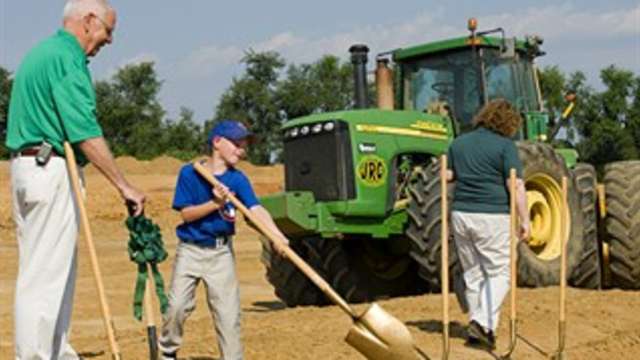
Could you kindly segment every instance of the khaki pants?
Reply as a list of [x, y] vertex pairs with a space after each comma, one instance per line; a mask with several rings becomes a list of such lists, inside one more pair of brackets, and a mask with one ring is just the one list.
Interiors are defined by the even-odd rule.
[[510, 253], [509, 238], [510, 218], [508, 214], [469, 213], [454, 211], [452, 215], [452, 227], [459, 258], [463, 269], [466, 288], [466, 296], [469, 307], [471, 321], [475, 320], [484, 328], [495, 331], [498, 324], [500, 307], [509, 289], [510, 279]]
[[203, 247], [187, 243], [180, 242], [177, 248], [169, 297], [169, 307], [163, 318], [163, 325], [159, 342], [160, 351], [168, 354], [177, 352], [182, 342], [184, 322], [195, 308], [195, 291], [198, 284], [202, 279], [205, 285], [209, 310], [214, 321], [217, 336], [218, 346], [224, 360], [241, 360], [243, 356], [243, 349], [241, 341], [241, 314], [238, 283], [236, 278], [235, 265], [235, 259], [230, 239], [228, 244], [217, 247]]
[[13, 214], [16, 223], [17, 239], [19, 251], [19, 267], [15, 295], [15, 344], [16, 358], [26, 360], [47, 359], [78, 359], [77, 355], [68, 342], [68, 334], [71, 316], [76, 276], [76, 246], [79, 223], [78, 215], [64, 158], [52, 157], [46, 166], [37, 166], [33, 156], [14, 157], [11, 161], [11, 178]]

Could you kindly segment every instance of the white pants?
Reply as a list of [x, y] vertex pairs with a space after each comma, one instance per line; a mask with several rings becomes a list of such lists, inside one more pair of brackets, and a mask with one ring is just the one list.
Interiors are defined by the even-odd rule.
[[500, 307], [509, 289], [510, 281], [510, 253], [509, 238], [510, 218], [508, 214], [469, 213], [454, 211], [452, 215], [452, 227], [459, 257], [464, 273], [464, 278], [466, 286], [466, 297], [469, 305], [470, 319], [477, 322], [486, 329], [495, 331], [498, 324]]
[[235, 270], [235, 259], [230, 240], [229, 243], [215, 248], [209, 247], [201, 247], [196, 245], [180, 242], [177, 247], [169, 297], [169, 307], [163, 318], [163, 325], [159, 342], [159, 348], [164, 353], [173, 353], [177, 352], [182, 342], [183, 326], [187, 318], [195, 308], [195, 290], [201, 279], [205, 283], [208, 307], [215, 324], [218, 344], [223, 360], [241, 360], [243, 356], [243, 347], [241, 341], [241, 314], [238, 283]]
[[64, 157], [52, 157], [45, 167], [37, 166], [33, 156], [15, 157], [11, 161], [11, 178], [13, 213], [17, 228], [17, 239], [19, 250], [19, 267], [15, 295], [15, 334], [16, 358], [26, 360], [47, 359], [78, 359], [77, 355], [68, 342], [68, 333], [71, 317], [76, 276], [76, 246], [79, 223], [78, 214]]

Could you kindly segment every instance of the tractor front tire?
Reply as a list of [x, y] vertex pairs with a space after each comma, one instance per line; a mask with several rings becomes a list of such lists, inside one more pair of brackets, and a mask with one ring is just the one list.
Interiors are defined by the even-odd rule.
[[[263, 243], [261, 260], [266, 268], [266, 278], [273, 286], [275, 291], [275, 295], [290, 307], [310, 305], [323, 305], [327, 304], [327, 300], [323, 293], [291, 262], [275, 253], [265, 238]], [[310, 244], [317, 240], [316, 238], [303, 238], [301, 239], [291, 239], [290, 247], [322, 276], [324, 277], [317, 258], [314, 253], [310, 251]]]
[[392, 242], [402, 240], [393, 238], [387, 239], [373, 239], [365, 237], [361, 238], [348, 238], [343, 240], [319, 238], [313, 244], [314, 250], [322, 260], [322, 267], [331, 286], [350, 303], [369, 302], [381, 298], [385, 298], [420, 294], [425, 292], [425, 289], [418, 280], [417, 274], [417, 266], [406, 253], [402, 254], [394, 254], [384, 245], [392, 245]]
[[621, 161], [606, 165], [604, 179], [606, 199], [606, 208], [605, 229], [609, 246], [609, 261], [612, 285], [625, 289], [640, 289], [640, 161]]
[[[439, 171], [441, 164], [437, 161], [421, 169], [417, 170], [409, 185], [410, 202], [407, 211], [409, 219], [405, 234], [411, 242], [410, 256], [419, 264], [418, 274], [427, 284], [431, 292], [441, 292], [441, 225], [442, 221], [441, 206], [441, 189]], [[449, 232], [449, 263], [450, 285], [453, 286], [453, 279], [458, 276], [462, 276], [453, 239], [452, 232]], [[448, 186], [448, 201], [451, 205], [453, 196], [452, 185]]]

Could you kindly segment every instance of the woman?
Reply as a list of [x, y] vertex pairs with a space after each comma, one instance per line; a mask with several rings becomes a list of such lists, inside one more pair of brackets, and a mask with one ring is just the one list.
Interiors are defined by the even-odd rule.
[[459, 258], [463, 269], [466, 288], [465, 295], [469, 306], [470, 320], [468, 331], [469, 344], [491, 349], [495, 348], [495, 331], [498, 323], [499, 309], [508, 290], [510, 281], [509, 261], [510, 257], [509, 234], [510, 225], [509, 188], [508, 184], [510, 169], [516, 169], [517, 174], [516, 189], [516, 207], [520, 221], [519, 236], [523, 240], [529, 237], [530, 231], [522, 169], [516, 146], [512, 138], [519, 128], [522, 120], [518, 112], [504, 99], [496, 99], [487, 103], [473, 120], [474, 130], [455, 139], [449, 149], [449, 180], [456, 183], [451, 218], [452, 228]]

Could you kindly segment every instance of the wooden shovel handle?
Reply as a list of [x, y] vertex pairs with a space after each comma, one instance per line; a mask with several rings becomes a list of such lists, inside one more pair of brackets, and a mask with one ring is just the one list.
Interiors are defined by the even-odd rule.
[[149, 263], [146, 264], [148, 277], [145, 284], [146, 290], [145, 288], [144, 305], [147, 322], [147, 327], [155, 327], [155, 316], [154, 316], [152, 299], [153, 293], [153, 285], [152, 287], [153, 279], [153, 274], [151, 266]]
[[80, 213], [81, 223], [84, 230], [86, 242], [89, 254], [102, 312], [103, 319], [109, 342], [111, 351], [115, 359], [120, 359], [120, 351], [115, 338], [115, 333], [113, 327], [112, 318], [106, 298], [101, 274], [89, 222], [88, 217], [80, 187], [80, 183], [78, 173], [74, 151], [69, 143], [64, 143], [65, 154], [68, 170], [71, 180], [73, 190]]
[[517, 275], [517, 266], [518, 222], [516, 214], [516, 170], [512, 168], [510, 171], [509, 181], [510, 197], [510, 247], [510, 304], [510, 312], [511, 320], [515, 320], [517, 315], [516, 310]]
[[562, 221], [561, 234], [561, 256], [560, 279], [560, 307], [559, 320], [561, 323], [565, 321], [566, 305], [566, 300], [567, 268], [567, 256], [566, 251], [567, 241], [569, 236], [567, 224], [570, 214], [568, 206], [567, 197], [568, 188], [567, 177], [563, 175], [562, 180], [562, 197], [563, 209], [565, 209], [565, 215], [567, 221]]
[[[269, 229], [248, 209], [232, 194], [228, 194], [228, 198], [236, 208], [256, 226], [261, 233], [267, 237], [273, 242], [277, 244], [287, 258], [301, 271], [327, 296], [346, 313], [355, 319], [357, 316], [354, 311], [340, 295], [336, 293], [326, 281], [319, 275], [296, 253]], [[193, 164], [196, 171], [212, 185], [217, 186], [221, 183], [201, 165], [197, 160]]]
[[450, 350], [449, 307], [449, 220], [448, 197], [448, 183], [447, 179], [448, 161], [446, 155], [442, 155], [440, 163], [441, 206], [441, 269], [442, 313], [443, 330], [442, 343], [442, 359], [448, 359]]

